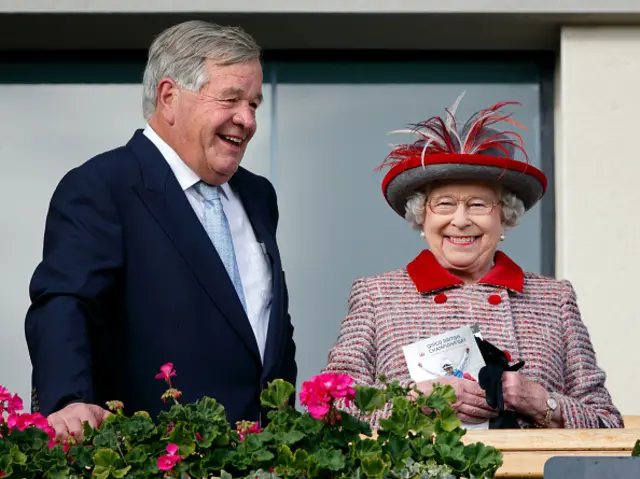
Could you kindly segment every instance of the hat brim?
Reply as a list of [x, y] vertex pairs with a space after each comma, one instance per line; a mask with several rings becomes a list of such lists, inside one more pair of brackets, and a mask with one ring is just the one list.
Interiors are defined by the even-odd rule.
[[450, 180], [459, 180], [463, 181], [478, 180], [493, 182], [512, 192], [522, 201], [526, 211], [534, 206], [546, 191], [547, 183], [546, 177], [540, 170], [526, 163], [502, 157], [479, 155], [453, 154], [439, 154], [426, 156], [423, 163], [420, 155], [412, 158], [392, 168], [385, 176], [382, 185], [383, 194], [389, 204], [396, 213], [404, 218], [407, 200], [418, 191], [423, 191], [428, 184], [435, 181]]

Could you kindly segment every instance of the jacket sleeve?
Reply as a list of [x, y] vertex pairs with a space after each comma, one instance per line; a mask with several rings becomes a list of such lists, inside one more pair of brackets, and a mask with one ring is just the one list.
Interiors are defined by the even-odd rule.
[[[284, 356], [282, 369], [280, 374], [281, 378], [295, 386], [297, 379], [298, 370], [295, 356], [296, 352], [296, 348], [294, 340], [294, 329], [289, 311], [289, 296], [284, 269], [281, 273], [281, 277], [283, 292], [283, 311], [286, 330], [286, 335]], [[273, 186], [267, 179], [263, 179], [267, 190], [269, 210], [274, 228], [274, 238], [276, 234], [279, 218], [279, 211], [277, 201], [277, 195]], [[295, 405], [295, 393], [290, 400], [291, 405]]]
[[[374, 297], [374, 290], [366, 278], [360, 278], [353, 282], [348, 301], [348, 313], [342, 324], [337, 341], [328, 354], [328, 364], [323, 371], [349, 375], [353, 378], [355, 384], [372, 387], [383, 387], [378, 379], [376, 323], [376, 309]], [[339, 407], [355, 416], [368, 421], [373, 429], [377, 429], [380, 419], [388, 417], [391, 412], [391, 403], [387, 403], [383, 409], [375, 411], [370, 417], [364, 418], [353, 405], [347, 406], [340, 401]], [[403, 387], [408, 387], [412, 380], [399, 381]]]
[[561, 306], [561, 317], [563, 328], [563, 340], [566, 353], [564, 367], [565, 389], [564, 394], [557, 394], [558, 402], [563, 414], [565, 428], [616, 428], [623, 427], [623, 421], [620, 413], [614, 405], [610, 395], [605, 386], [606, 373], [597, 365], [596, 356], [587, 329], [582, 320], [577, 303], [576, 293], [570, 282], [562, 281], [564, 288]]
[[324, 371], [348, 375], [353, 378], [355, 383], [359, 385], [374, 386], [376, 378], [376, 352], [375, 329], [375, 310], [372, 298], [368, 290], [365, 279], [357, 279], [352, 286], [348, 301], [348, 314], [342, 323], [337, 341], [328, 353], [328, 364]]
[[31, 305], [26, 315], [25, 326], [26, 338], [33, 369], [32, 378], [36, 406], [45, 417], [72, 401], [93, 402], [91, 323], [105, 320], [101, 316], [101, 306], [110, 290], [123, 259], [122, 231], [118, 214], [109, 190], [102, 180], [81, 167], [70, 172], [63, 178], [53, 194], [46, 220], [42, 261], [37, 267], [32, 277], [29, 290]]
[[[284, 362], [282, 378], [293, 385], [296, 386], [298, 368], [295, 358], [296, 348], [293, 336], [294, 329], [289, 312], [288, 299], [288, 293], [286, 285], [285, 273], [283, 271], [282, 278], [284, 289], [284, 305], [283, 310], [285, 315], [287, 332], [284, 358]], [[295, 393], [290, 401], [290, 405], [295, 405]]]

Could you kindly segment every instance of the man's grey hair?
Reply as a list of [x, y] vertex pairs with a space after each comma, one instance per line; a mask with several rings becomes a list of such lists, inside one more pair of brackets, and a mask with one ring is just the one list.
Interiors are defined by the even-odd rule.
[[195, 20], [181, 23], [171, 27], [161, 33], [153, 42], [149, 50], [147, 63], [143, 77], [143, 112], [145, 119], [149, 119], [155, 110], [157, 101], [157, 87], [161, 80], [168, 77], [174, 80], [180, 87], [197, 93], [210, 79], [206, 68], [207, 60], [219, 66], [238, 64], [261, 58], [261, 50], [253, 38], [241, 28], [222, 26], [208, 22]]
[[[521, 218], [525, 212], [524, 204], [516, 195], [509, 191], [501, 189], [500, 194], [501, 216], [505, 227], [510, 228], [517, 226]], [[405, 208], [405, 218], [409, 223], [413, 229], [421, 230], [425, 219], [427, 197], [429, 193], [428, 189], [423, 192], [417, 192], [408, 199]]]

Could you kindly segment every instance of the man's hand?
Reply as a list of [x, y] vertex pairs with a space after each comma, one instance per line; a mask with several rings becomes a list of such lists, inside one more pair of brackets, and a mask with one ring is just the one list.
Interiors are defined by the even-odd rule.
[[83, 423], [88, 422], [91, 427], [95, 429], [100, 426], [104, 419], [112, 413], [96, 405], [83, 403], [73, 403], [68, 405], [59, 411], [49, 415], [47, 419], [56, 432], [55, 441], [65, 441], [71, 434], [80, 442], [83, 438]]
[[456, 401], [452, 406], [455, 411], [457, 416], [462, 422], [477, 424], [498, 416], [498, 411], [489, 406], [486, 401], [486, 395], [484, 391], [477, 382], [450, 376], [435, 379], [421, 382], [417, 384], [418, 389], [422, 391], [425, 395], [429, 395], [433, 388], [433, 384], [438, 383], [443, 385], [448, 384], [454, 388], [456, 396]]

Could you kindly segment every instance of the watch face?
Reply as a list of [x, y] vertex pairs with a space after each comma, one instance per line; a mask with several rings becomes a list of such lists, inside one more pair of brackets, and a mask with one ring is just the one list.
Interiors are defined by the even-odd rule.
[[557, 406], [557, 402], [553, 397], [549, 397], [547, 403], [549, 408], [553, 410], [555, 410]]

